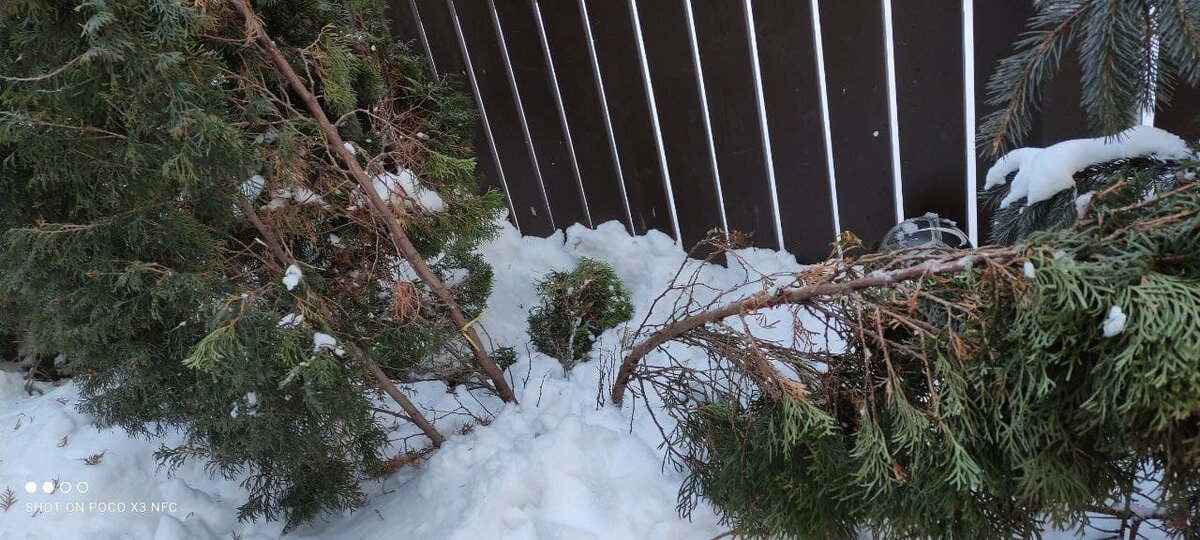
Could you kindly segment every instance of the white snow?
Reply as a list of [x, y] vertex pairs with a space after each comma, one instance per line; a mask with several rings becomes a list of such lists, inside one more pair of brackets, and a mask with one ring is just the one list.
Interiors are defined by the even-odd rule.
[[408, 208], [413, 208], [414, 204], [426, 212], [439, 212], [445, 209], [445, 202], [438, 193], [422, 184], [413, 171], [406, 169], [401, 169], [395, 173], [385, 173], [375, 176], [372, 181], [374, 188], [381, 198], [388, 202], [393, 203], [403, 200]]
[[268, 210], [277, 210], [290, 204], [307, 205], [327, 206], [327, 203], [318, 195], [307, 188], [298, 186], [281, 188], [272, 193], [272, 198], [265, 208]]
[[246, 179], [242, 184], [241, 189], [244, 196], [252, 201], [258, 198], [261, 194], [265, 186], [266, 181], [263, 176], [256, 174]]
[[355, 146], [350, 142], [344, 142], [343, 145], [346, 150], [352, 155], [357, 155], [357, 151]]
[[328, 240], [331, 246], [341, 248], [345, 247], [342, 241], [342, 238], [336, 234], [330, 233], [328, 236]]
[[1029, 279], [1034, 279], [1036, 276], [1036, 271], [1034, 266], [1031, 261], [1025, 261], [1023, 267], [1023, 271], [1025, 276]]
[[289, 313], [281, 318], [278, 324], [279, 327], [288, 328], [294, 328], [304, 321], [303, 315], [293, 313]]
[[1112, 305], [1109, 309], [1102, 325], [1103, 336], [1107, 338], [1114, 337], [1122, 333], [1126, 325], [1127, 317], [1120, 306]]
[[319, 353], [323, 351], [330, 351], [339, 356], [345, 355], [345, 349], [338, 342], [334, 336], [320, 332], [315, 332], [313, 336], [313, 353]]
[[303, 276], [301, 269], [295, 264], [291, 264], [286, 269], [281, 281], [288, 291], [292, 290], [297, 286], [298, 286]]
[[1077, 197], [1074, 202], [1075, 207], [1078, 216], [1082, 216], [1085, 210], [1088, 206], [1095, 192], [1089, 191]]
[[1062, 191], [1075, 187], [1073, 174], [1092, 165], [1118, 159], [1155, 155], [1162, 158], [1178, 159], [1189, 156], [1190, 152], [1185, 141], [1179, 137], [1161, 129], [1149, 126], [1136, 126], [1114, 136], [1090, 139], [1080, 139], [1064, 141], [1044, 149], [1026, 148], [1015, 150], [1003, 157], [988, 171], [985, 188], [1004, 184], [1006, 175], [1017, 170], [1008, 194], [999, 204], [1003, 208], [1025, 198], [1027, 205], [1047, 200]]
[[986, 175], [985, 189], [989, 189], [1006, 183], [1008, 175], [1020, 169], [1035, 156], [1041, 152], [1042, 148], [1020, 148], [1010, 152], [998, 160], [988, 171]]
[[[728, 530], [703, 503], [687, 521], [676, 515], [676, 498], [683, 476], [664, 463], [659, 429], [647, 411], [661, 407], [656, 399], [634, 401], [623, 408], [596, 405], [597, 391], [610, 385], [611, 373], [601, 372], [599, 360], [616, 361], [627, 328], [618, 328], [602, 334], [590, 362], [578, 364], [567, 378], [558, 362], [529, 349], [525, 318], [538, 300], [535, 283], [548, 272], [570, 269], [583, 256], [609, 263], [631, 293], [635, 321], [640, 321], [678, 268], [685, 255], [670, 237], [657, 232], [631, 238], [617, 221], [590, 230], [576, 226], [547, 238], [523, 237], [505, 221], [499, 236], [480, 250], [495, 269], [495, 289], [480, 323], [496, 346], [514, 346], [519, 360], [507, 373], [522, 404], [505, 406], [492, 396], [466, 394], [462, 387], [450, 394], [443, 383], [427, 382], [402, 386], [419, 407], [442, 412], [431, 417], [449, 440], [425, 462], [381, 480], [362, 480], [366, 503], [354, 512], [301, 527], [284, 538], [295, 540], [472, 540], [482, 538], [504, 540], [649, 540], [710, 539]], [[95, 430], [89, 417], [76, 411], [78, 392], [73, 383], [46, 388], [46, 396], [26, 397], [19, 374], [0, 371], [0, 453], [0, 492], [7, 486], [18, 492], [19, 503], [0, 517], [0, 539], [29, 540], [46, 538], [131, 539], [228, 539], [261, 540], [282, 538], [282, 523], [238, 523], [235, 509], [246, 500], [240, 481], [209, 477], [202, 461], [190, 462], [170, 477], [154, 466], [153, 452], [162, 444], [175, 445], [184, 441], [178, 433], [161, 440], [130, 439], [120, 430]], [[808, 323], [812, 315], [777, 307], [747, 319], [757, 336], [790, 345], [795, 338], [789, 323], [794, 315]], [[795, 272], [802, 269], [791, 255], [761, 248], [737, 252], [762, 273]], [[698, 279], [715, 289], [731, 288], [745, 281], [746, 273], [735, 266], [701, 268]], [[88, 481], [89, 493], [24, 494], [25, 483]], [[689, 363], [707, 362], [702, 356], [678, 344], [669, 344], [670, 355]], [[314, 332], [313, 351], [338, 351], [335, 337]], [[124, 510], [89, 510], [85, 504], [95, 501], [126, 502]], [[251, 414], [258, 398], [250, 394], [233, 405], [239, 414]], [[170, 504], [155, 512], [134, 512], [128, 503], [157, 502]], [[418, 432], [398, 421], [390, 439], [400, 441]], [[650, 364], [667, 364], [667, 354], [655, 351], [644, 360]], [[87, 465], [78, 459], [106, 451], [99, 465]], [[82, 511], [68, 511], [67, 503], [85, 503]], [[698, 301], [708, 302], [710, 291], [698, 290]], [[738, 292], [757, 290], [761, 285], [752, 283]], [[395, 408], [391, 402], [379, 400], [377, 406]], [[685, 276], [697, 266], [689, 261]], [[774, 285], [795, 277], [778, 277]], [[407, 449], [397, 442], [396, 454]]]

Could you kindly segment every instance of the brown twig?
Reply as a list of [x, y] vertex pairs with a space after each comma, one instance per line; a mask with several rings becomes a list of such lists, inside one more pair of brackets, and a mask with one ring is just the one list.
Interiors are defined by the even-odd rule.
[[703, 326], [721, 321], [729, 317], [783, 305], [806, 305], [818, 298], [833, 296], [850, 292], [888, 286], [924, 276], [962, 272], [986, 261], [1006, 261], [1016, 257], [1018, 253], [1014, 248], [995, 246], [975, 249], [967, 254], [944, 259], [932, 260], [912, 267], [874, 274], [842, 282], [824, 282], [802, 287], [784, 287], [773, 293], [763, 291], [740, 300], [677, 320], [663, 327], [635, 346], [622, 362], [612, 389], [611, 397], [614, 404], [621, 405], [626, 388], [638, 364], [648, 353], [690, 331]]

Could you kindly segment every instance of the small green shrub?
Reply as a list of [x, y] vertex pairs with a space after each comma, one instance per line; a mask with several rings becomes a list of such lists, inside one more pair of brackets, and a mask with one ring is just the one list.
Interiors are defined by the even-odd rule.
[[552, 272], [537, 285], [543, 301], [529, 316], [529, 332], [536, 350], [559, 360], [567, 370], [586, 357], [598, 336], [604, 331], [629, 320], [633, 316], [629, 294], [610, 266], [584, 257], [571, 272]]

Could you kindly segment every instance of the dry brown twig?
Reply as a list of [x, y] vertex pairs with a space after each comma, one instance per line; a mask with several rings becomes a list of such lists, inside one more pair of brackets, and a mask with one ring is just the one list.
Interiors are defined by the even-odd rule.
[[[711, 324], [717, 324], [731, 317], [740, 316], [779, 306], [816, 306], [820, 300], [865, 290], [892, 286], [917, 278], [935, 275], [958, 273], [983, 264], [1003, 263], [1021, 255], [1014, 247], [991, 246], [963, 252], [945, 255], [906, 267], [873, 272], [869, 275], [856, 277], [854, 266], [869, 257], [848, 263], [844, 261], [833, 263], [833, 271], [822, 273], [824, 281], [798, 287], [795, 283], [779, 287], [773, 291], [765, 289], [717, 307], [712, 307], [711, 301], [706, 308], [669, 322], [634, 346], [621, 364], [611, 391], [612, 402], [618, 405], [622, 403], [626, 389], [640, 363], [648, 353], [686, 334]], [[835, 282], [835, 276], [852, 277]], [[718, 298], [725, 298], [723, 292]]]

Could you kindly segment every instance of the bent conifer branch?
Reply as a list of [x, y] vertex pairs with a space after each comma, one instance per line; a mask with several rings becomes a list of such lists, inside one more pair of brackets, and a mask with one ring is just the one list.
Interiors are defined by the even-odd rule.
[[842, 282], [825, 282], [799, 287], [785, 287], [773, 293], [761, 292], [740, 300], [672, 322], [637, 344], [623, 360], [612, 388], [611, 395], [612, 402], [618, 406], [622, 403], [625, 391], [638, 365], [647, 354], [661, 346], [689, 332], [709, 324], [717, 323], [729, 317], [783, 305], [804, 305], [814, 303], [817, 299], [862, 290], [883, 287], [928, 275], [949, 274], [965, 271], [987, 261], [1005, 263], [1018, 255], [1018, 250], [1010, 247], [984, 247], [952, 258], [932, 260], [918, 265]]

